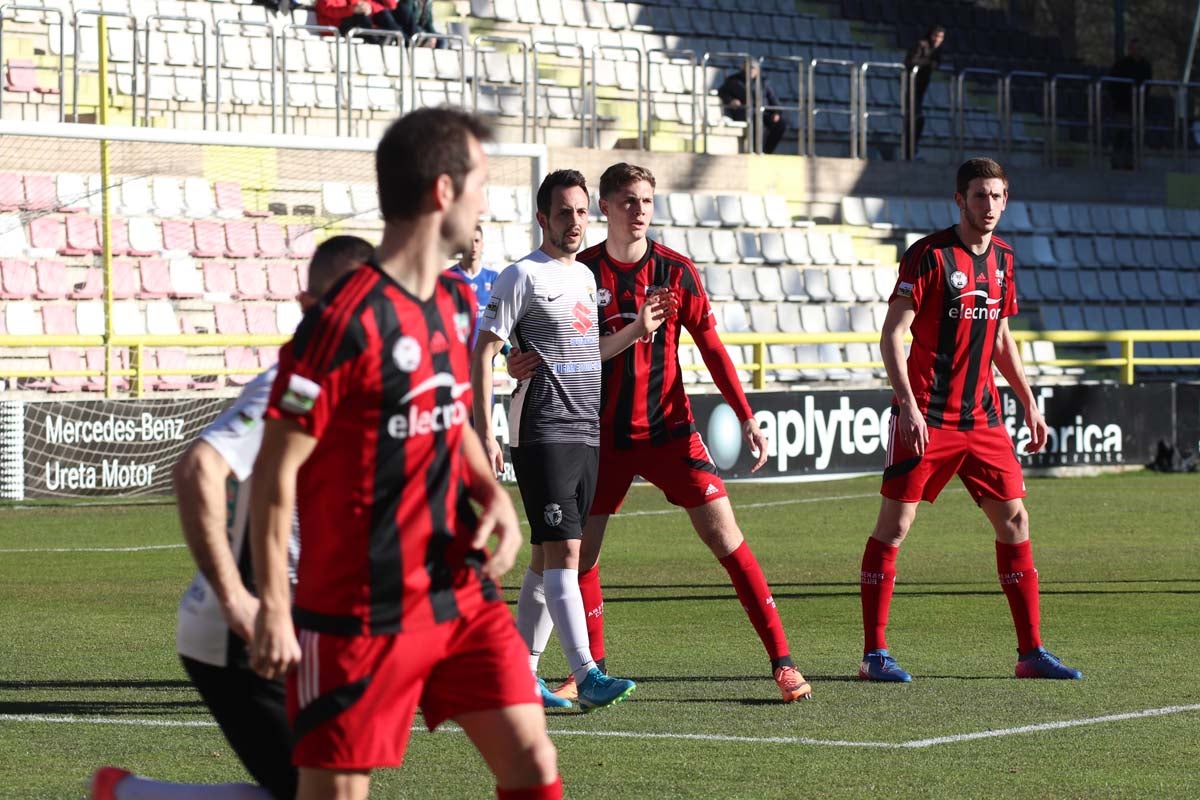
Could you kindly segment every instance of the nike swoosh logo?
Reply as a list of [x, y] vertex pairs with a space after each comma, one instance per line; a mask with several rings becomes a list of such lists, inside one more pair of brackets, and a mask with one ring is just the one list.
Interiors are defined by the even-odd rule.
[[563, 296], [563, 292], [558, 295], [554, 296], [547, 295], [546, 298], [547, 302], [555, 302]]
[[458, 383], [450, 373], [442, 372], [428, 378], [413, 388], [398, 400], [400, 405], [406, 404], [414, 398], [429, 391], [444, 387], [450, 387], [452, 399], [457, 399], [471, 388], [469, 383]]
[[986, 298], [987, 304], [995, 304], [1000, 302], [1000, 298], [993, 298], [989, 297], [987, 292], [982, 290], [976, 290], [964, 293], [955, 298], [961, 301], [970, 296], [977, 296]]

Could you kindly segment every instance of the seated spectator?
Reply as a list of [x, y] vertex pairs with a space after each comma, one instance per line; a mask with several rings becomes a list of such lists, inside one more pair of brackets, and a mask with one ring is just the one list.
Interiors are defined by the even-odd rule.
[[[717, 91], [723, 107], [723, 113], [732, 120], [743, 121], [747, 120], [745, 105], [747, 98], [747, 86], [758, 78], [760, 68], [758, 62], [752, 59], [749, 63], [748, 78], [745, 70], [738, 70], [729, 74]], [[762, 105], [766, 107], [763, 112], [763, 152], [768, 154], [774, 152], [787, 130], [787, 125], [778, 109], [781, 104], [776, 94], [766, 78], [761, 80], [762, 94]]]
[[[409, 39], [417, 33], [436, 35], [433, 20], [432, 0], [396, 0], [396, 8], [398, 13], [403, 15], [406, 35]], [[425, 41], [424, 46], [444, 48], [448, 45], [444, 39]]]
[[396, 0], [317, 0], [315, 7], [318, 25], [335, 27], [345, 36], [352, 29], [372, 29], [402, 32], [407, 39], [410, 35], [411, 22], [406, 18], [406, 11], [398, 10]]

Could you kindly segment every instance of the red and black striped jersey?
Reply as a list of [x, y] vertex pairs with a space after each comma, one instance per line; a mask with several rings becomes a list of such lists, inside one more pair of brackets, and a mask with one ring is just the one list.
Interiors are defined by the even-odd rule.
[[913, 340], [906, 369], [919, 408], [930, 426], [963, 430], [1001, 425], [1001, 412], [992, 363], [993, 351], [1001, 319], [1018, 313], [1012, 247], [994, 234], [984, 254], [974, 255], [960, 240], [953, 226], [915, 242], [901, 258], [898, 281], [889, 301], [901, 297], [912, 299], [916, 312], [911, 328]]
[[375, 265], [366, 264], [346, 278], [304, 317], [292, 341], [283, 348], [267, 416], [293, 420], [319, 441], [298, 474], [297, 502], [302, 534], [293, 615], [300, 628], [344, 635], [387, 634], [424, 628], [474, 612], [484, 603], [501, 599], [496, 586], [478, 574], [486, 554], [466, 549], [477, 520], [465, 490], [462, 436], [473, 435], [469, 423], [471, 400], [467, 346], [476, 316], [476, 304], [469, 287], [455, 276], [442, 275], [430, 300], [418, 300]]
[[617, 448], [627, 449], [635, 442], [661, 443], [690, 434], [696, 428], [684, 388], [678, 353], [680, 335], [685, 328], [693, 337], [717, 324], [700, 276], [690, 259], [649, 239], [646, 254], [636, 263], [628, 264], [615, 261], [607, 253], [603, 242], [577, 255], [577, 261], [586, 265], [595, 275], [601, 335], [611, 335], [635, 319], [648, 294], [663, 286], [672, 289], [679, 301], [678, 316], [668, 320], [649, 337], [645, 337], [604, 364], [601, 415], [601, 437]]

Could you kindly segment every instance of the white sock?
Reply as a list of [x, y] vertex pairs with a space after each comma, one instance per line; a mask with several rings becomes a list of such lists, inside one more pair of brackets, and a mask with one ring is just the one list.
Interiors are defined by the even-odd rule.
[[209, 784], [189, 784], [162, 782], [139, 776], [129, 776], [118, 783], [115, 788], [115, 797], [119, 800], [274, 800], [268, 791], [256, 785], [243, 783]]
[[529, 650], [529, 662], [531, 671], [537, 675], [540, 658], [546, 647], [554, 626], [546, 601], [543, 578], [531, 569], [527, 568], [518, 599], [516, 625]]
[[556, 627], [564, 654], [577, 683], [582, 683], [589, 670], [596, 666], [590, 655], [590, 644], [587, 631], [585, 611], [578, 583], [578, 570], [558, 569], [546, 569], [544, 573], [545, 597], [547, 607]]

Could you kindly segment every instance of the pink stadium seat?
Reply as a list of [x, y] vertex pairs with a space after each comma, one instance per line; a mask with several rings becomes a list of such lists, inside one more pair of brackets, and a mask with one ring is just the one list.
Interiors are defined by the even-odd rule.
[[73, 335], [77, 333], [75, 305], [59, 303], [57, 304], [46, 304], [42, 306], [43, 327], [46, 334], [53, 335]]
[[97, 231], [97, 218], [84, 214], [82, 215], [72, 215], [66, 217], [66, 247], [59, 252], [65, 255], [83, 255], [99, 253], [101, 248]]
[[269, 221], [261, 221], [254, 224], [257, 235], [258, 249], [263, 258], [283, 258], [289, 255], [288, 247], [284, 234], [284, 229], [278, 223]]
[[257, 348], [258, 354], [259, 366], [263, 369], [267, 369], [276, 364], [278, 361], [279, 346], [268, 346], [264, 345]]
[[238, 258], [247, 258], [259, 256], [258, 246], [255, 233], [254, 224], [247, 220], [227, 222], [225, 226], [225, 233], [228, 255]]
[[0, 297], [7, 299], [27, 299], [33, 296], [36, 289], [36, 283], [35, 274], [27, 261], [12, 259], [6, 259], [0, 262], [0, 283], [2, 287], [0, 291]]
[[214, 307], [215, 327], [217, 333], [226, 334], [243, 334], [247, 333], [246, 317], [242, 305], [237, 303], [215, 303]]
[[40, 260], [34, 265], [37, 278], [37, 289], [35, 297], [39, 299], [64, 299], [70, 296], [72, 288], [68, 281], [65, 263], [55, 260]]
[[237, 182], [219, 181], [213, 183], [218, 216], [229, 218], [238, 218], [246, 215], [241, 186]]
[[53, 178], [48, 175], [24, 175], [25, 195], [25, 209], [33, 211], [48, 211], [56, 208], [57, 204], [56, 186]]
[[193, 236], [193, 223], [175, 220], [163, 220], [161, 224], [163, 249], [167, 251], [178, 251], [190, 253], [195, 249], [195, 240]]
[[30, 222], [30, 244], [32, 248], [50, 251], [56, 253], [68, 253], [66, 238], [64, 232], [62, 219], [55, 216], [44, 215], [33, 218]]
[[238, 292], [238, 297], [244, 299], [263, 299], [266, 295], [266, 276], [262, 263], [256, 260], [238, 262], [235, 266]]
[[295, 264], [290, 262], [268, 264], [267, 273], [267, 295], [268, 299], [285, 300], [290, 300], [295, 298], [300, 291]]
[[256, 371], [239, 374], [231, 374], [225, 377], [230, 385], [242, 386], [254, 379], [256, 373], [259, 368], [256, 356], [250, 347], [230, 347], [225, 350], [225, 366], [229, 369], [241, 369], [254, 370]]
[[[88, 348], [85, 353], [87, 369], [101, 373], [87, 380], [90, 382], [83, 387], [88, 390], [101, 390], [105, 389], [103, 373], [106, 368], [106, 356], [104, 348]], [[129, 361], [128, 350], [124, 348], [113, 348], [113, 370], [121, 370], [128, 369]], [[122, 391], [128, 388], [129, 384], [128, 378], [124, 376], [115, 376], [113, 382], [115, 388]]]
[[[84, 358], [78, 350], [67, 348], [53, 348], [48, 352], [51, 371], [78, 371], [86, 369]], [[79, 391], [83, 390], [88, 380], [85, 376], [54, 376], [47, 388], [52, 392], [60, 392]]]
[[5, 323], [5, 319], [3, 309], [0, 309], [0, 334], [8, 334], [7, 328]]
[[145, 258], [140, 260], [139, 269], [141, 280], [141, 291], [137, 294], [141, 299], [160, 299], [171, 295], [171, 283], [168, 263], [165, 259], [157, 258]]
[[288, 224], [287, 229], [289, 248], [289, 254], [293, 257], [307, 259], [311, 257], [315, 250], [315, 233], [311, 225], [301, 224]]
[[252, 305], [245, 309], [247, 321], [247, 332], [253, 334], [278, 334], [275, 312], [271, 305]]
[[[149, 356], [153, 365], [160, 369], [173, 370], [182, 370], [187, 369], [187, 361], [186, 350], [182, 348], [159, 348]], [[192, 388], [194, 383], [190, 375], [164, 375], [156, 374], [151, 377], [150, 384], [155, 390], [179, 390]]]
[[24, 206], [25, 198], [21, 180], [18, 175], [10, 173], [0, 173], [0, 211], [11, 211], [20, 209]]
[[[126, 300], [134, 297], [138, 292], [139, 283], [134, 270], [134, 262], [126, 260], [121, 260], [112, 262], [112, 283], [114, 300]], [[97, 272], [102, 272], [98, 268]]]
[[197, 220], [193, 225], [195, 237], [195, 246], [191, 251], [191, 255], [204, 258], [219, 257], [227, 255], [225, 244], [225, 233], [221, 223], [211, 220]]
[[213, 261], [203, 264], [204, 289], [206, 293], [232, 296], [238, 293], [232, 264], [222, 261]]
[[103, 270], [99, 268], [88, 268], [85, 273], [85, 280], [69, 293], [68, 298], [76, 300], [95, 299], [101, 297], [103, 290]]
[[[113, 216], [111, 220], [110, 231], [111, 242], [110, 246], [112, 256], [130, 255], [131, 248], [129, 237], [128, 222], [126, 218]], [[102, 220], [97, 220], [98, 229], [101, 245], [103, 244], [103, 227]]]
[[38, 90], [37, 79], [37, 74], [34, 61], [30, 59], [9, 58], [6, 65], [4, 90], [17, 93], [28, 93]]

